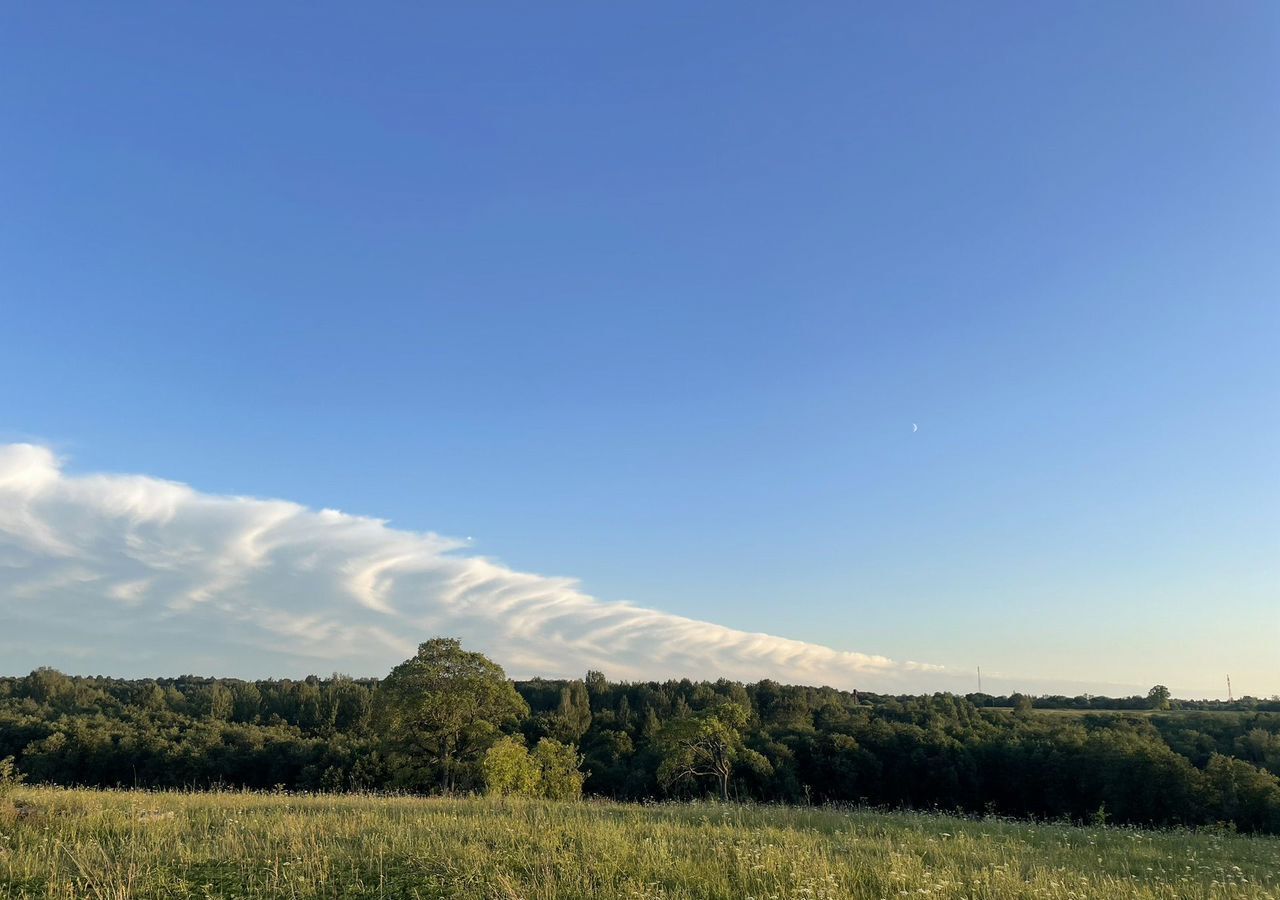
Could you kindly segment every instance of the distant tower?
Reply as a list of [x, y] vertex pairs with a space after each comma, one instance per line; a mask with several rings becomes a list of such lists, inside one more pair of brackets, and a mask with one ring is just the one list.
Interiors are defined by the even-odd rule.
[[981, 669], [978, 665], [977, 670], [978, 692], [982, 693]]
[[1233, 702], [1232, 688], [1229, 673], [1226, 677], [1228, 690], [1228, 701]]

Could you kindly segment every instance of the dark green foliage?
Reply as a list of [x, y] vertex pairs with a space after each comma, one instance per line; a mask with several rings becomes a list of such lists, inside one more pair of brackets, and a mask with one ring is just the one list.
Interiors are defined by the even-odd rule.
[[374, 699], [379, 727], [393, 753], [392, 760], [399, 786], [420, 790], [437, 783], [444, 792], [478, 785], [480, 756], [498, 739], [502, 727], [512, 726], [530, 710], [498, 665], [481, 654], [465, 651], [457, 640], [438, 638], [421, 644], [417, 654], [394, 668], [378, 689]]
[[17, 770], [13, 757], [7, 757], [0, 760], [0, 799], [16, 785], [21, 783], [23, 777]]
[[[48, 669], [0, 681], [0, 759], [11, 756], [30, 781], [106, 786], [274, 788], [325, 790], [479, 788], [482, 753], [504, 734], [522, 734], [530, 747], [543, 738], [565, 745], [547, 765], [582, 756], [586, 793], [626, 799], [710, 794], [785, 803], [856, 803], [1098, 822], [1173, 825], [1232, 823], [1241, 830], [1280, 833], [1280, 701], [1247, 699], [1233, 703], [1168, 699], [1172, 710], [1152, 711], [1150, 698], [1038, 697], [1015, 712], [1018, 698], [983, 695], [887, 696], [781, 684], [677, 681], [616, 684], [593, 672], [583, 681], [541, 680], [511, 683], [450, 641], [439, 649], [487, 687], [454, 738], [447, 777], [440, 762], [443, 745], [425, 737], [415, 757], [406, 753], [405, 735], [385, 715], [392, 688], [377, 692], [379, 681], [341, 677], [250, 682], [192, 677], [138, 680], [69, 677]], [[728, 777], [670, 779], [670, 738], [693, 725], [704, 725], [730, 704], [744, 711], [723, 746], [732, 754]], [[421, 697], [429, 680], [401, 680], [405, 698]], [[455, 697], [442, 681], [434, 684], [436, 696]]]
[[657, 743], [662, 760], [658, 772], [661, 785], [668, 790], [683, 783], [696, 783], [698, 779], [712, 779], [719, 789], [721, 799], [728, 801], [733, 770], [740, 762], [748, 762], [767, 773], [771, 768], [764, 756], [743, 746], [742, 735], [750, 716], [747, 707], [738, 702], [726, 701], [693, 714], [673, 719], [660, 732]]

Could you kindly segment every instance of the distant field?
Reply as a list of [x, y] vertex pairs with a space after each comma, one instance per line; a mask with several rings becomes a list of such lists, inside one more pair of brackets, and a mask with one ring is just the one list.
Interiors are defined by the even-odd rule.
[[484, 800], [227, 794], [159, 794], [24, 787], [12, 796], [17, 806], [0, 819], [0, 897], [7, 898], [661, 898], [947, 898], [1100, 898], [1280, 898], [1280, 839], [1221, 834], [1070, 827], [899, 813], [739, 806], [516, 803]]

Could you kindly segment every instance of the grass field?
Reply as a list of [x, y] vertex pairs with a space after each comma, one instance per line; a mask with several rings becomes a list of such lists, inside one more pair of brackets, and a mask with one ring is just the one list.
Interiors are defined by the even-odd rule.
[[712, 805], [637, 805], [329, 796], [112, 792], [27, 787], [17, 790], [0, 822], [0, 898], [438, 898], [864, 898], [1145, 898], [1280, 898], [1280, 840], [1223, 834], [1088, 828], [863, 811]]

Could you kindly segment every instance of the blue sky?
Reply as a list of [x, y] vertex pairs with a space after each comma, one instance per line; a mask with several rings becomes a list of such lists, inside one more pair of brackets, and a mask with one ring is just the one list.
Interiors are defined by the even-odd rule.
[[517, 570], [575, 577], [590, 595], [841, 649], [1064, 682], [1165, 683], [1193, 691], [1280, 692], [1280, 352], [1280, 10], [1268, 3], [1079, 5], [677, 4], [295, 6], [34, 5], [6, 10], [0, 35], [0, 440], [52, 446], [72, 472], [140, 472], [218, 494], [273, 497], [387, 519], [397, 528], [473, 537], [476, 550]]

